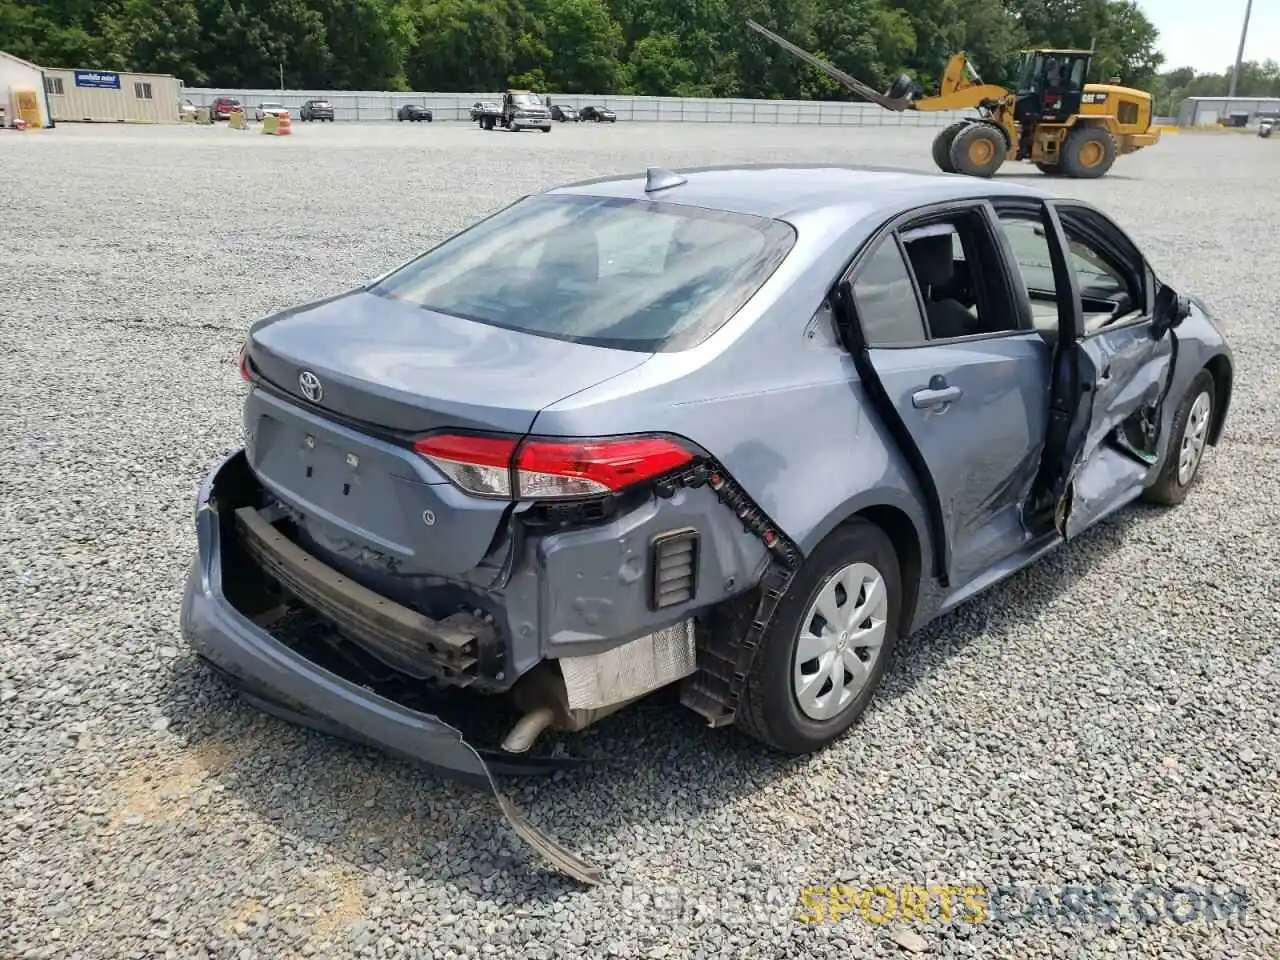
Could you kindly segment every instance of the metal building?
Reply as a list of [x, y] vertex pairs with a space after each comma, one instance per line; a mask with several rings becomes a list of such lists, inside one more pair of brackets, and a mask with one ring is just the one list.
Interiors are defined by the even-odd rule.
[[178, 122], [179, 106], [183, 93], [183, 83], [170, 75], [121, 72], [85, 69], [46, 69], [44, 82], [54, 121], [127, 122]]
[[53, 127], [52, 117], [43, 84], [44, 71], [33, 64], [4, 52], [0, 52], [0, 127], [10, 127], [17, 118], [24, 119], [30, 128]]
[[1179, 104], [1177, 122], [1179, 126], [1190, 127], [1220, 124], [1249, 125], [1256, 123], [1260, 116], [1280, 116], [1280, 98], [1266, 98], [1188, 97]]

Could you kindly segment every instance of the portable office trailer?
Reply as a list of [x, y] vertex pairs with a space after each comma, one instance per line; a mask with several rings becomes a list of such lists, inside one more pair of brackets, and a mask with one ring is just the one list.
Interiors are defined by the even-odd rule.
[[12, 126], [15, 119], [23, 118], [31, 128], [48, 127], [53, 126], [43, 84], [43, 71], [40, 67], [4, 52], [0, 53], [0, 127]]
[[178, 122], [182, 83], [171, 75], [136, 73], [83, 69], [45, 69], [45, 85], [54, 121], [125, 122]]

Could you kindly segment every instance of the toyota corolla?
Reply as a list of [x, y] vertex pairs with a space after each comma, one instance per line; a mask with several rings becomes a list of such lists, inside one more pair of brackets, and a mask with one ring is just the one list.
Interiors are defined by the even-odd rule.
[[[363, 287], [256, 321], [242, 350], [245, 445], [208, 474], [195, 504], [198, 544], [181, 615], [189, 642], [261, 708], [410, 758], [496, 795], [519, 832], [570, 874], [593, 881], [593, 870], [532, 828], [496, 789], [493, 774], [542, 770], [561, 762], [538, 747], [542, 736], [566, 736], [668, 684], [713, 727], [735, 725], [772, 749], [803, 754], [831, 744], [869, 707], [898, 640], [1136, 500], [1181, 504], [1223, 428], [1233, 384], [1232, 354], [1204, 304], [1161, 280], [1126, 231], [1097, 207], [1008, 182], [844, 167], [751, 166], [626, 175], [564, 186], [519, 201]], [[491, 743], [481, 743], [440, 712], [462, 697], [462, 719], [512, 717]]]

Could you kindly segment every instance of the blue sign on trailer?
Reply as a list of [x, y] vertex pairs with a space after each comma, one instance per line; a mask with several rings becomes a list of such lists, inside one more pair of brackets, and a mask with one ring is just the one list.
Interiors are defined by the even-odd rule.
[[120, 89], [120, 78], [118, 73], [110, 72], [75, 70], [74, 75], [74, 82], [77, 87], [84, 87], [114, 89]]

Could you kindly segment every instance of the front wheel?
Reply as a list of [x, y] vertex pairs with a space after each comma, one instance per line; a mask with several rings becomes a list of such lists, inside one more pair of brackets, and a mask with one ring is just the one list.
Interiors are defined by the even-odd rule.
[[1006, 144], [1002, 131], [989, 123], [970, 123], [956, 134], [949, 151], [949, 158], [955, 172], [973, 177], [988, 178], [992, 177], [1005, 160]]
[[1174, 507], [1184, 501], [1197, 477], [1212, 426], [1215, 407], [1215, 385], [1212, 375], [1206, 370], [1201, 370], [1195, 377], [1175, 412], [1170, 437], [1170, 447], [1166, 455], [1166, 461], [1156, 481], [1143, 494], [1143, 500]]
[[955, 173], [956, 169], [951, 162], [950, 155], [951, 146], [957, 134], [970, 123], [966, 119], [952, 123], [942, 129], [935, 138], [932, 147], [932, 156], [936, 166], [944, 173]]
[[803, 563], [766, 632], [746, 683], [737, 716], [737, 724], [749, 735], [773, 749], [790, 754], [807, 754], [825, 747], [847, 731], [868, 707], [876, 692], [898, 636], [902, 591], [899, 561], [891, 541], [880, 528], [862, 519], [839, 526]]

